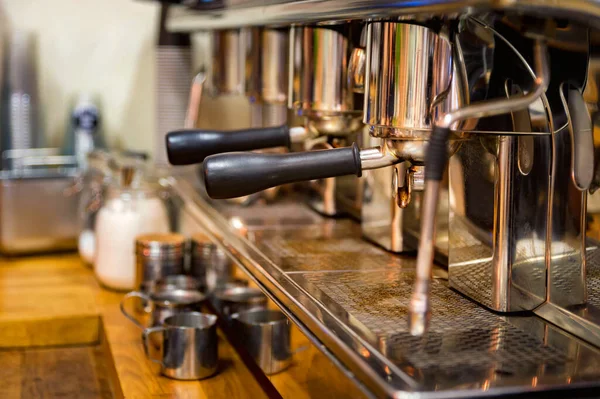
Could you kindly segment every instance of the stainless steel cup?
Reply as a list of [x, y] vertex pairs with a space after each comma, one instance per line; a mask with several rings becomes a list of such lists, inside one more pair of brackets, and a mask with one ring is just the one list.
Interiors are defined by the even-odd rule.
[[237, 287], [247, 287], [249, 283], [247, 282], [249, 281], [239, 278], [232, 278], [232, 279], [218, 286], [217, 287], [215, 291], [217, 292]]
[[[164, 289], [148, 293], [137, 291], [131, 292], [125, 295], [120, 304], [121, 312], [136, 325], [143, 329], [149, 326], [156, 326], [162, 324], [165, 319], [171, 316], [184, 312], [199, 310], [205, 299], [205, 295], [196, 290], [170, 289]], [[144, 313], [149, 315], [149, 321], [144, 326], [144, 321], [135, 315], [129, 313], [126, 309], [126, 303], [133, 298], [137, 298], [141, 300], [144, 305], [142, 308]]]
[[136, 287], [143, 291], [151, 291], [157, 280], [169, 276], [174, 275], [183, 274], [184, 270], [184, 257], [186, 245], [186, 238], [180, 234], [170, 233], [164, 234], [147, 234], [136, 237]]
[[[145, 329], [143, 333], [143, 339], [144, 347], [147, 357], [161, 366], [161, 373], [170, 378], [181, 380], [195, 380], [210, 377], [218, 370], [218, 341], [216, 324], [217, 316], [195, 312], [186, 312], [166, 318], [162, 325]], [[153, 334], [162, 334], [162, 356], [155, 358], [150, 355], [151, 342], [157, 341], [151, 338]]]
[[288, 367], [291, 363], [292, 354], [290, 348], [290, 325], [286, 316], [281, 312], [276, 310], [262, 309], [254, 309], [237, 313], [232, 315], [233, 325], [241, 343], [245, 346], [249, 353], [266, 375], [278, 373]]
[[227, 319], [233, 314], [256, 308], [265, 308], [267, 305], [267, 298], [259, 289], [248, 287], [239, 286], [216, 291], [212, 300], [212, 304], [216, 311]]
[[195, 234], [192, 238], [191, 265], [190, 274], [204, 282], [208, 292], [213, 292], [216, 288], [225, 284], [234, 278], [235, 269], [232, 262], [223, 251], [216, 246], [205, 234]]
[[204, 289], [203, 284], [200, 280], [194, 277], [181, 274], [168, 276], [156, 281], [154, 291], [168, 290], [186, 290], [201, 291]]
[[[203, 292], [205, 289], [204, 283], [198, 279], [193, 277], [181, 274], [164, 277], [155, 281], [144, 283], [140, 286], [140, 291], [146, 293], [169, 290], [190, 290]], [[143, 312], [150, 313], [152, 310], [148, 302], [144, 301], [138, 301], [135, 308], [138, 313]]]

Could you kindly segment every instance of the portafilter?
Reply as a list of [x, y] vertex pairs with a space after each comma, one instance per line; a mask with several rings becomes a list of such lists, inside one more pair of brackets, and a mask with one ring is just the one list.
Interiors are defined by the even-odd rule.
[[[279, 147], [290, 147], [292, 143], [303, 141], [306, 135], [305, 127], [289, 127], [286, 123], [287, 115], [288, 57], [288, 30], [276, 28], [251, 28], [253, 29], [218, 31], [214, 33], [213, 48], [213, 70], [208, 79], [209, 93], [216, 94], [245, 94], [253, 106], [253, 120], [251, 128], [225, 131], [196, 129], [186, 129], [167, 133], [166, 146], [169, 162], [174, 165], [186, 165], [200, 163], [209, 155], [233, 151], [245, 151]], [[258, 111], [262, 115], [255, 115]]]
[[[171, 164], [182, 165], [202, 162], [207, 156], [224, 152], [245, 151], [278, 147], [289, 147], [294, 143], [302, 143], [308, 138], [317, 138], [323, 136], [345, 137], [357, 133], [362, 127], [363, 85], [364, 57], [364, 35], [361, 23], [343, 23], [338, 25], [291, 27], [288, 46], [288, 31], [266, 28], [251, 34], [246, 57], [247, 61], [246, 94], [251, 100], [260, 102], [263, 108], [262, 117], [263, 127], [230, 131], [185, 130], [168, 133], [167, 138], [167, 152]], [[271, 126], [277, 121], [283, 121], [283, 105], [286, 101], [289, 109], [305, 119], [305, 126], [290, 127], [286, 124]], [[253, 46], [258, 41], [261, 46]], [[289, 60], [286, 57], [289, 48]]]
[[[356, 90], [339, 92], [344, 96], [335, 96], [320, 92], [330, 85], [337, 88], [338, 81], [329, 79], [325, 72], [321, 84], [312, 86], [300, 83], [290, 91], [290, 105], [301, 109], [310, 116], [327, 115], [332, 111], [343, 110], [354, 116], [359, 115], [369, 127], [372, 135], [383, 139], [381, 146], [362, 150], [355, 144], [350, 147], [280, 155], [243, 153], [218, 155], [207, 158], [204, 169], [204, 175], [208, 194], [213, 198], [227, 198], [245, 195], [281, 184], [355, 174], [360, 177], [363, 170], [381, 168], [405, 161], [418, 165], [423, 165], [428, 136], [437, 113], [460, 107], [464, 97], [461, 93], [463, 89], [448, 35], [425, 26], [409, 23], [378, 22], [367, 25], [366, 54], [362, 59], [358, 53], [352, 57], [351, 76], [346, 75], [346, 82], [351, 81]], [[360, 83], [364, 84], [364, 114], [352, 110], [356, 108], [354, 93], [363, 91]], [[331, 46], [334, 50], [340, 43], [331, 42]], [[328, 43], [325, 39], [313, 41]], [[365, 71], [365, 77], [361, 76], [361, 71]]]

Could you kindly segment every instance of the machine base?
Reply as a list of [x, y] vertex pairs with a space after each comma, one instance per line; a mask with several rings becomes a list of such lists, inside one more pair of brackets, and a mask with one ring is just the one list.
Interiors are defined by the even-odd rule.
[[200, 197], [189, 183], [179, 180], [174, 183], [175, 190], [193, 210], [191, 214], [223, 248], [305, 332], [311, 334], [359, 386], [375, 396], [425, 398], [493, 396], [568, 390], [565, 395], [575, 397], [584, 390], [600, 386], [600, 350], [531, 313], [509, 317], [493, 313], [449, 288], [446, 270], [436, 267], [432, 290], [432, 319], [430, 329], [424, 337], [411, 337], [407, 323], [407, 312], [414, 277], [415, 259], [389, 253], [361, 239], [359, 225], [351, 220], [323, 218], [299, 203], [288, 202], [246, 208], [219, 206], [219, 210]]

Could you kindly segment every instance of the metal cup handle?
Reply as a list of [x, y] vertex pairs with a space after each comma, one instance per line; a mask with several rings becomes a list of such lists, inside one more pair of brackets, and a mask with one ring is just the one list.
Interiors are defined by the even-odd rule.
[[[153, 303], [151, 299], [147, 294], [138, 291], [134, 291], [125, 295], [121, 301], [120, 305], [120, 309], [124, 316], [126, 317], [143, 330], [145, 328], [135, 316], [127, 312], [125, 308], [125, 303], [131, 298], [139, 298], [143, 300], [152, 305]], [[151, 313], [146, 310], [144, 306], [144, 311], [147, 313]]]
[[145, 354], [148, 359], [153, 362], [159, 364], [162, 368], [164, 365], [160, 359], [154, 358], [150, 355], [150, 349], [149, 351], [150, 342], [149, 344], [150, 336], [154, 333], [164, 333], [166, 328], [162, 326], [157, 326], [153, 327], [147, 328], [143, 330], [143, 345]]

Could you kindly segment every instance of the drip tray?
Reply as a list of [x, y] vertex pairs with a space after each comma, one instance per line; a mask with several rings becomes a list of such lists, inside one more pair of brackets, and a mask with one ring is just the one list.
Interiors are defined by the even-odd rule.
[[[304, 204], [287, 202], [240, 213], [233, 207], [217, 210], [195, 195], [194, 202], [206, 216], [211, 231], [247, 271], [317, 339], [324, 345], [357, 384], [376, 396], [425, 398], [490, 396], [568, 390], [567, 396], [574, 397], [579, 389], [584, 390], [600, 386], [600, 352], [595, 348], [532, 314], [509, 317], [493, 313], [449, 288], [446, 270], [435, 267], [431, 298], [432, 316], [429, 332], [423, 337], [411, 337], [407, 323], [408, 306], [414, 278], [415, 259], [391, 254], [361, 239], [359, 226], [352, 221], [327, 219], [314, 214], [308, 215]], [[304, 223], [292, 222], [290, 228], [285, 227], [295, 213]], [[192, 198], [189, 190], [184, 187], [177, 190]], [[280, 215], [288, 221], [280, 224], [274, 215]], [[230, 222], [231, 217], [237, 218], [234, 228]]]

